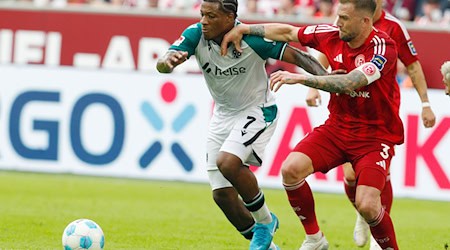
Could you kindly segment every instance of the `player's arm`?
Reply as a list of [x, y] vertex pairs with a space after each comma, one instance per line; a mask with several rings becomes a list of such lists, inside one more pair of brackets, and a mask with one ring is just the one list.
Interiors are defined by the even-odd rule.
[[423, 125], [426, 127], [433, 127], [435, 123], [435, 116], [431, 108], [428, 97], [427, 92], [427, 86], [426, 81], [420, 62], [417, 60], [406, 67], [414, 87], [416, 90], [422, 103], [422, 115]]
[[414, 86], [414, 87], [419, 95], [420, 99], [421, 99], [422, 103], [428, 103], [429, 101], [427, 93], [427, 86], [424, 74], [421, 65], [419, 61], [415, 61], [406, 67], [409, 75]]
[[175, 67], [181, 64], [186, 61], [188, 54], [188, 52], [182, 51], [170, 50], [166, 52], [166, 53], [162, 58], [158, 59], [156, 69], [161, 73], [171, 73]]
[[222, 41], [221, 46], [221, 54], [226, 56], [228, 44], [233, 43], [237, 51], [242, 52], [241, 46], [240, 45], [243, 35], [247, 34], [254, 35], [266, 38], [271, 40], [285, 42], [298, 41], [297, 35], [300, 28], [287, 24], [274, 23], [270, 24], [254, 24], [250, 25], [246, 24], [240, 24], [236, 26], [225, 35]]
[[[318, 107], [320, 104], [321, 106], [321, 97], [320, 93], [317, 89], [313, 88], [309, 88], [306, 97], [306, 102], [308, 106], [313, 107]], [[318, 60], [324, 68], [328, 68], [329, 67], [329, 63], [325, 55], [325, 54], [319, 52], [319, 54], [317, 58]]]
[[201, 31], [201, 23], [197, 23], [191, 25], [185, 29], [181, 35], [170, 47], [166, 54], [157, 61], [157, 70], [161, 73], [172, 73], [173, 69], [187, 60], [190, 56], [195, 54], [195, 50], [200, 40], [202, 32]]
[[373, 82], [381, 77], [381, 74], [377, 67], [372, 63], [368, 62], [355, 69], [347, 74], [339, 75], [317, 76], [291, 73], [286, 71], [279, 71], [271, 74], [270, 79], [270, 85], [272, 90], [277, 91], [283, 84], [302, 84], [316, 89], [320, 89], [332, 93], [344, 93], [348, 94], [357, 89]]
[[320, 62], [310, 54], [302, 51], [299, 49], [288, 45], [286, 48], [282, 58], [282, 62], [283, 61], [294, 64], [302, 68], [306, 71], [312, 74], [317, 75], [325, 75], [328, 73], [327, 72]]
[[318, 58], [317, 58], [318, 60], [324, 68], [328, 68], [330, 65], [330, 63], [328, 61], [327, 56], [326, 58], [325, 54], [319, 52]]

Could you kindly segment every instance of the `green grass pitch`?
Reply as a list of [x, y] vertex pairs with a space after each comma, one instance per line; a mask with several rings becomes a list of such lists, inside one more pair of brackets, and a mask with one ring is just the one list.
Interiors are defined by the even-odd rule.
[[[50, 174], [42, 174], [0, 171], [0, 249], [62, 249], [61, 240], [62, 232], [68, 223], [79, 218], [88, 218], [97, 222], [105, 232], [105, 249], [230, 249], [248, 249], [248, 242], [231, 226], [211, 199], [210, 190], [208, 184], [193, 184], [177, 182], [167, 182]], [[392, 214], [396, 229], [398, 241], [401, 249], [416, 250], [444, 250], [450, 242], [450, 203], [407, 199], [395, 199]], [[330, 249], [340, 249], [347, 250], [368, 248], [359, 248], [354, 245], [352, 239], [355, 212], [344, 195], [315, 193], [317, 215], [322, 230], [326, 235], [330, 243]], [[275, 242], [283, 249], [298, 249], [305, 235], [299, 221], [291, 210], [283, 190], [265, 189], [266, 199], [271, 210], [277, 214], [280, 220], [280, 228], [275, 236]]]

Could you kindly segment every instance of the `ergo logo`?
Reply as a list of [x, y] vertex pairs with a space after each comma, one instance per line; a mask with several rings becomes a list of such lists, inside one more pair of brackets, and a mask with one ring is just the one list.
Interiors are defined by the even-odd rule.
[[[126, 122], [123, 108], [117, 99], [104, 93], [89, 93], [82, 96], [76, 100], [70, 112], [69, 126], [70, 146], [78, 159], [84, 162], [95, 166], [100, 167], [112, 162], [118, 158], [124, 147]], [[54, 91], [27, 91], [18, 95], [13, 101], [8, 119], [9, 121], [9, 137], [12, 147], [17, 154], [26, 159], [59, 161], [59, 150], [61, 127], [61, 121], [49, 119], [32, 119], [33, 129], [36, 133], [45, 133], [47, 137], [45, 145], [38, 148], [33, 148], [26, 143], [21, 127], [24, 126], [23, 117], [24, 110], [30, 106], [40, 103], [58, 104], [61, 103], [61, 93]], [[111, 137], [112, 139], [108, 149], [100, 153], [91, 151], [83, 144], [82, 135], [82, 122], [85, 111], [92, 105], [100, 105], [106, 108], [112, 116], [113, 129]], [[175, 133], [180, 133], [196, 114], [195, 108], [191, 103], [182, 110], [172, 123], [172, 131]], [[141, 111], [144, 116], [148, 120], [155, 130], [160, 131], [164, 128], [164, 122], [159, 115], [157, 110], [153, 109], [149, 102], [143, 101], [141, 107]], [[171, 152], [185, 170], [189, 172], [193, 169], [193, 163], [189, 156], [183, 148], [178, 142], [174, 141], [171, 146]], [[138, 161], [141, 168], [147, 168], [150, 164], [162, 150], [162, 143], [157, 139], [143, 154]], [[176, 88], [173, 83], [167, 82], [162, 85], [161, 92], [162, 100], [169, 104], [176, 98]]]

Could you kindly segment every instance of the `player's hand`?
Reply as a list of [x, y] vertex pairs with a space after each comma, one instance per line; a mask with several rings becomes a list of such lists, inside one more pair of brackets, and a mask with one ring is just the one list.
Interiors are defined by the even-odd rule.
[[305, 78], [305, 76], [301, 74], [296, 74], [286, 71], [276, 71], [270, 75], [270, 89], [276, 92], [282, 85], [287, 84], [294, 84], [301, 83]]
[[320, 104], [321, 106], [321, 97], [320, 93], [317, 89], [311, 88], [309, 88], [306, 98], [306, 99], [307, 106], [314, 107], [318, 107]]
[[188, 52], [182, 51], [172, 51], [172, 52], [168, 54], [166, 60], [166, 65], [170, 68], [171, 72], [175, 67], [184, 62], [187, 60]]
[[431, 108], [432, 107], [424, 107], [422, 110], [422, 118], [423, 124], [425, 128], [430, 128], [434, 126], [435, 124], [435, 119], [436, 119], [434, 114]]
[[229, 31], [223, 38], [221, 45], [221, 55], [224, 56], [227, 54], [228, 46], [229, 43], [232, 43], [237, 51], [241, 53], [242, 53], [241, 44], [243, 33], [241, 28], [243, 28], [247, 25], [243, 24], [239, 24]]

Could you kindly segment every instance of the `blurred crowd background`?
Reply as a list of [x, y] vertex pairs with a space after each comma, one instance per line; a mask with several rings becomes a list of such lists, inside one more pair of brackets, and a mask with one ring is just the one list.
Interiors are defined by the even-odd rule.
[[[240, 18], [248, 16], [281, 17], [291, 16], [308, 19], [309, 18], [334, 18], [338, 0], [239, 0], [239, 14]], [[98, 8], [139, 8], [143, 9], [148, 8], [159, 10], [174, 12], [197, 13], [202, 0], [0, 0], [0, 1], [19, 2], [29, 3], [38, 6], [47, 6], [60, 7], [86, 5], [92, 6]], [[446, 26], [450, 26], [450, 0], [385, 0], [385, 10], [386, 10], [401, 20], [414, 22], [423, 26], [431, 24], [437, 24]]]
[[[336, 17], [336, 13], [338, 0], [239, 0], [239, 4], [238, 19], [244, 19], [251, 18], [259, 20], [266, 18], [272, 18], [277, 21], [286, 17], [286, 21], [298, 20], [304, 22], [308, 22], [333, 23]], [[82, 7], [91, 9], [117, 9], [121, 10], [126, 9], [130, 11], [137, 10], [140, 12], [148, 10], [151, 13], [162, 13], [194, 15], [199, 15], [199, 11], [202, 0], [0, 0], [0, 3], [10, 3], [14, 5], [23, 5], [40, 7], [61, 8]], [[404, 22], [418, 27], [431, 28], [436, 27], [450, 30], [450, 0], [384, 0], [384, 9]], [[412, 83], [406, 69], [399, 59], [398, 66], [397, 81], [401, 87], [413, 87]], [[289, 70], [287, 64], [273, 60], [269, 60], [266, 66], [268, 74], [277, 70]], [[315, 51], [308, 51], [314, 55]]]

